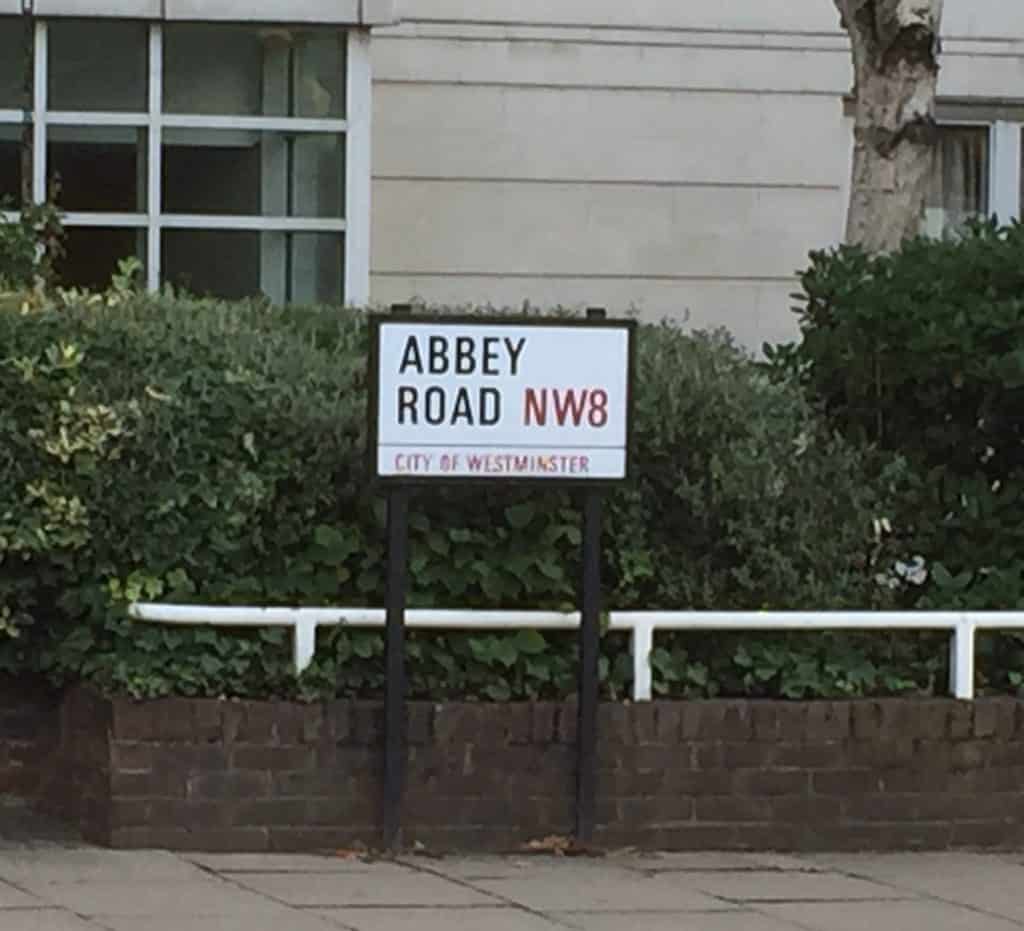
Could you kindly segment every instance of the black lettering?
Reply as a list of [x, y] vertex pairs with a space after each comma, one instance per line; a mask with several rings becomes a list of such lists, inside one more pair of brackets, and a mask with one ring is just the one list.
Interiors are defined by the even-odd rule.
[[500, 374], [500, 370], [497, 366], [498, 356], [498, 351], [497, 347], [501, 340], [496, 337], [485, 337], [483, 341], [484, 345], [484, 350], [482, 370], [483, 374], [492, 376], [496, 376]]
[[476, 365], [475, 354], [475, 343], [473, 337], [458, 337], [456, 340], [456, 352], [455, 369], [457, 374], [464, 375], [471, 375], [475, 370]]
[[403, 354], [399, 374], [404, 374], [410, 368], [414, 368], [417, 374], [423, 374], [423, 365], [417, 340], [415, 336], [409, 336]]
[[429, 338], [429, 370], [432, 375], [441, 375], [446, 374], [449, 368], [448, 347], [447, 339], [445, 337], [435, 336]]
[[473, 426], [474, 422], [472, 407], [468, 388], [463, 387], [458, 389], [451, 419], [451, 425], [454, 426], [458, 424], [461, 419], [465, 421], [466, 425]]
[[398, 422], [402, 425], [407, 424], [406, 415], [408, 412], [409, 418], [408, 424], [417, 425], [418, 421], [417, 416], [417, 400], [418, 392], [415, 387], [403, 386], [398, 389]]
[[480, 402], [479, 421], [481, 426], [493, 426], [499, 423], [501, 419], [501, 394], [496, 388], [481, 388], [480, 393]]
[[518, 343], [514, 343], [509, 337], [504, 340], [509, 355], [510, 363], [510, 373], [514, 376], [518, 374], [518, 369], [519, 359], [525, 346], [526, 337], [518, 339]]
[[427, 389], [424, 396], [425, 405], [425, 418], [428, 424], [432, 426], [437, 426], [442, 424], [445, 418], [446, 400], [444, 390], [438, 386]]

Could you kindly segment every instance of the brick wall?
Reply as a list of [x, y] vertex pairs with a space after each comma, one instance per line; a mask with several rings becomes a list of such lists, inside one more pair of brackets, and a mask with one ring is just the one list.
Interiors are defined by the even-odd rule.
[[[633, 845], [671, 849], [897, 849], [1019, 845], [1024, 836], [1024, 703], [990, 699], [975, 703], [895, 700], [833, 703], [705, 702], [603, 706], [600, 719], [598, 843], [610, 847]], [[64, 704], [62, 750], [67, 760], [63, 810], [79, 820], [91, 839], [121, 847], [151, 846], [211, 850], [307, 850], [377, 844], [380, 822], [381, 706], [374, 703], [341, 701], [309, 706], [281, 703], [168, 700], [156, 702], [104, 701], [77, 691]], [[405, 840], [437, 849], [512, 849], [532, 838], [570, 832], [572, 820], [575, 707], [561, 704], [412, 704], [409, 710], [409, 788], [404, 816]]]
[[43, 790], [45, 778], [51, 770], [49, 764], [56, 745], [58, 730], [58, 698], [39, 684], [25, 681], [0, 680], [0, 795], [11, 795], [23, 798], [37, 798]]

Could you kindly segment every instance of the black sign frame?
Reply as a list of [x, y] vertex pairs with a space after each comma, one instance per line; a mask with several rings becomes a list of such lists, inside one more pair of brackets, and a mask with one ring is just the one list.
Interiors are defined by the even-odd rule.
[[[407, 310], [403, 304], [401, 308], [390, 313], [376, 313], [368, 315], [370, 342], [368, 365], [368, 412], [366, 456], [369, 475], [374, 483], [385, 487], [472, 486], [492, 484], [564, 487], [615, 487], [631, 478], [631, 452], [633, 441], [636, 365], [637, 321], [633, 319], [609, 319], [602, 316], [572, 317], [534, 317], [499, 314], [492, 315], [418, 314]], [[471, 326], [512, 326], [542, 329], [614, 329], [626, 331], [628, 341], [625, 411], [626, 423], [624, 472], [622, 477], [591, 478], [571, 476], [548, 477], [512, 475], [489, 475], [469, 476], [381, 475], [378, 470], [380, 364], [380, 326], [396, 322], [434, 325]]]

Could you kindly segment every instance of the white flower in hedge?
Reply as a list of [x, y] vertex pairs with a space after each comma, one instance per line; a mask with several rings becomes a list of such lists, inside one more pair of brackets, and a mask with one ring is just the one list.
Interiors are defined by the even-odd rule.
[[927, 580], [929, 575], [924, 558], [918, 555], [908, 562], [899, 561], [895, 564], [894, 571], [896, 576], [911, 585], [920, 586], [924, 584]]
[[900, 579], [894, 575], [885, 573], [878, 573], [875, 577], [876, 584], [880, 587], [889, 590], [897, 590], [900, 586]]

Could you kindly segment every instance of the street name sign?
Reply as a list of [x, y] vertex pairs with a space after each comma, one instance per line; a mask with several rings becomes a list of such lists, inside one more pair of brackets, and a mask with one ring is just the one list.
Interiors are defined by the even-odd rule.
[[471, 317], [418, 317], [384, 316], [372, 318], [370, 433], [371, 470], [377, 478], [392, 482], [481, 481], [615, 482], [627, 478], [635, 327], [632, 321]]

